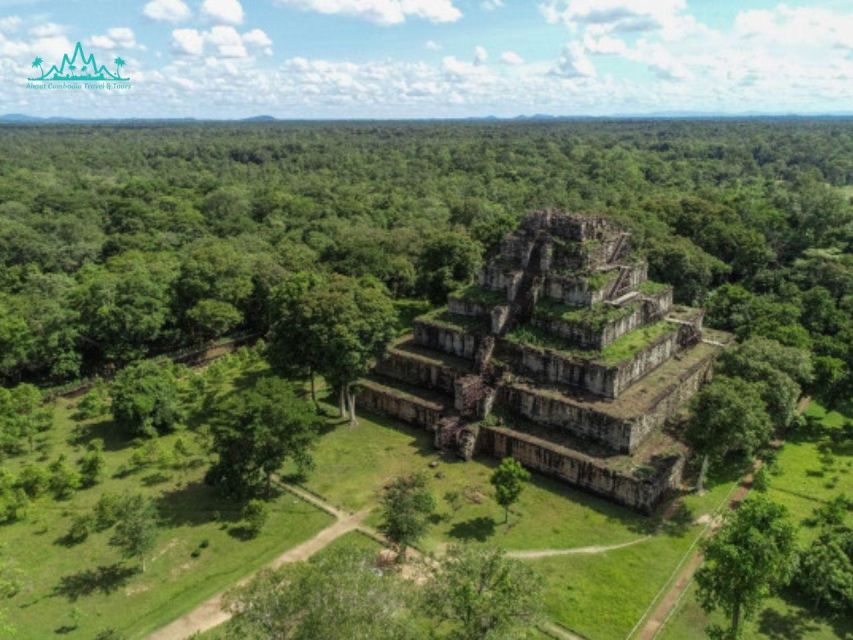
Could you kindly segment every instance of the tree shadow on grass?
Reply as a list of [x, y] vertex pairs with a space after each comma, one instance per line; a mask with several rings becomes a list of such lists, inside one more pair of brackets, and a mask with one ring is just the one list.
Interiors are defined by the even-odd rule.
[[180, 526], [197, 526], [220, 520], [223, 524], [233, 523], [241, 519], [241, 511], [244, 503], [234, 500], [228, 500], [221, 495], [217, 489], [201, 482], [193, 482], [163, 493], [155, 502], [162, 524], [167, 527]]
[[105, 594], [113, 593], [124, 585], [135, 574], [140, 570], [136, 567], [129, 567], [122, 563], [115, 563], [111, 565], [103, 565], [93, 569], [89, 569], [73, 574], [63, 576], [53, 590], [53, 595], [66, 597], [69, 601], [73, 602], [80, 598], [98, 592]]
[[492, 518], [481, 516], [454, 524], [448, 532], [448, 536], [464, 541], [468, 541], [475, 540], [483, 543], [495, 534], [496, 524]]
[[77, 422], [68, 443], [75, 446], [86, 446], [93, 440], [98, 438], [104, 441], [104, 451], [113, 452], [122, 450], [131, 445], [132, 438], [109, 418], [105, 417], [94, 422]]

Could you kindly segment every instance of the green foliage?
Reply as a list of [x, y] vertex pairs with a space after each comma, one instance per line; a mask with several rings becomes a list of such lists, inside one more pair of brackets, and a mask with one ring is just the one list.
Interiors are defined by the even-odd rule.
[[505, 510], [505, 522], [508, 521], [509, 507], [518, 500], [526, 482], [530, 480], [530, 474], [515, 458], [504, 458], [491, 476], [490, 481], [495, 489], [495, 499]]
[[95, 528], [99, 531], [105, 530], [113, 526], [119, 519], [122, 507], [122, 498], [111, 493], [103, 493], [96, 503], [93, 511]]
[[77, 404], [77, 409], [75, 417], [80, 420], [87, 420], [97, 418], [109, 413], [110, 407], [109, 389], [107, 384], [99, 379], [93, 386], [80, 400]]
[[26, 494], [23, 489], [16, 487], [11, 474], [4, 469], [0, 469], [0, 524], [6, 524], [14, 522], [22, 518], [25, 514], [29, 502]]
[[112, 412], [115, 422], [126, 429], [132, 435], [152, 436], [171, 430], [180, 417], [180, 410], [176, 379], [169, 365], [161, 365], [152, 361], [141, 361], [120, 371], [112, 385]]
[[0, 388], [0, 448], [10, 453], [20, 453], [27, 449], [31, 454], [35, 447], [35, 440], [37, 435], [48, 430], [52, 426], [53, 418], [50, 408], [43, 405], [42, 393], [34, 386], [30, 384], [20, 384], [11, 389]]
[[454, 232], [437, 235], [426, 242], [418, 261], [418, 282], [420, 291], [435, 304], [442, 304], [449, 293], [470, 283], [479, 267], [483, 250], [482, 246], [465, 234]]
[[241, 514], [241, 518], [243, 529], [252, 537], [256, 537], [262, 530], [268, 518], [268, 514], [266, 506], [263, 501], [256, 499], [250, 499], [243, 508]]
[[312, 465], [310, 449], [317, 435], [320, 420], [307, 403], [297, 395], [292, 384], [275, 377], [261, 379], [253, 388], [226, 396], [218, 402], [211, 417], [212, 450], [218, 459], [205, 476], [208, 481], [221, 487], [226, 494], [237, 497], [255, 496], [263, 486], [269, 495], [272, 474], [279, 470], [285, 460], [293, 460], [301, 472], [306, 472]]
[[35, 499], [45, 494], [49, 488], [50, 478], [48, 471], [44, 467], [34, 464], [29, 464], [22, 468], [17, 477], [16, 483], [27, 495], [31, 499]]
[[848, 527], [832, 527], [824, 530], [816, 540], [800, 551], [797, 570], [794, 580], [795, 586], [812, 601], [816, 609], [824, 609], [834, 612], [850, 612], [853, 608], [853, 531]]
[[732, 620], [727, 631], [716, 630], [715, 636], [737, 638], [742, 619], [751, 617], [758, 609], [762, 601], [775, 590], [787, 584], [794, 574], [796, 549], [794, 527], [789, 521], [786, 509], [762, 495], [744, 501], [737, 510], [729, 513], [719, 531], [704, 543], [704, 564], [697, 572], [698, 598], [701, 605], [708, 612], [720, 609]]
[[763, 445], [768, 442], [772, 434], [772, 425], [763, 404], [760, 387], [741, 379], [719, 375], [698, 392], [691, 402], [692, 416], [685, 434], [689, 443], [701, 455], [709, 457], [712, 462], [720, 462], [730, 451], [741, 451], [751, 456]]
[[102, 439], [96, 438], [89, 442], [86, 451], [83, 456], [79, 461], [80, 475], [82, 486], [87, 487], [95, 486], [101, 479], [103, 474], [105, 463], [105, 458], [103, 452], [104, 444]]
[[288, 640], [350, 640], [356, 638], [383, 640], [412, 640], [419, 637], [412, 628], [411, 617], [406, 608], [405, 587], [395, 576], [376, 572], [365, 555], [357, 550], [342, 549], [326, 553], [311, 562], [298, 563], [276, 571], [263, 570], [246, 585], [227, 593], [225, 607], [233, 616], [226, 625], [225, 638], [257, 640], [280, 638]]
[[151, 500], [141, 494], [125, 496], [118, 510], [118, 518], [110, 543], [119, 548], [125, 557], [139, 559], [143, 573], [145, 570], [145, 556], [155, 545], [158, 532], [158, 514]]
[[68, 500], [81, 485], [81, 479], [79, 474], [67, 464], [65, 454], [61, 454], [54, 462], [49, 465], [48, 470], [50, 474], [48, 482], [49, 489], [55, 499], [60, 500]]
[[385, 535], [399, 547], [398, 559], [402, 560], [408, 547], [417, 543], [428, 530], [430, 518], [436, 507], [435, 499], [428, 489], [426, 475], [421, 473], [397, 477], [385, 488], [381, 501], [381, 523], [380, 528]]
[[78, 544], [83, 542], [87, 539], [95, 524], [94, 519], [90, 513], [77, 514], [73, 519], [65, 538], [66, 542], [70, 544]]
[[519, 637], [536, 624], [542, 609], [543, 581], [534, 572], [521, 562], [507, 559], [501, 551], [472, 545], [449, 547], [438, 568], [425, 587], [424, 594], [426, 609], [432, 616], [449, 625], [451, 630], [447, 637], [460, 640], [494, 640]]

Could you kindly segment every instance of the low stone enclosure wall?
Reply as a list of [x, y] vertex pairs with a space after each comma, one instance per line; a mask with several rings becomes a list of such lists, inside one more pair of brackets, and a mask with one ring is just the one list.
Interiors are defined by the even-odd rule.
[[531, 324], [551, 334], [576, 343], [579, 347], [600, 350], [611, 344], [619, 338], [629, 332], [663, 318], [672, 306], [672, 289], [669, 288], [656, 294], [645, 296], [639, 296], [627, 303], [630, 308], [626, 314], [605, 323], [601, 326], [590, 326], [581, 321], [576, 322], [534, 313]]
[[359, 384], [357, 403], [363, 409], [373, 413], [389, 416], [426, 429], [432, 431], [446, 411], [446, 405], [417, 396], [411, 395], [376, 381], [362, 379]]
[[481, 426], [477, 444], [477, 451], [498, 458], [513, 457], [527, 467], [549, 476], [558, 478], [636, 510], [650, 514], [666, 494], [677, 487], [681, 479], [684, 466], [684, 457], [679, 455], [663, 456], [651, 461], [652, 468], [648, 474], [641, 477], [612, 469], [594, 459], [583, 454], [525, 433], [499, 427], [489, 427]]
[[591, 439], [604, 444], [616, 452], [633, 453], [650, 433], [665, 422], [697, 391], [699, 387], [710, 375], [713, 357], [709, 356], [700, 360], [681, 374], [676, 382], [664, 388], [654, 397], [645, 399], [644, 406], [639, 406], [626, 413], [620, 404], [614, 404], [603, 401], [586, 402], [575, 400], [568, 396], [519, 383], [513, 383], [499, 387], [496, 404], [544, 426], [564, 431], [575, 437]]

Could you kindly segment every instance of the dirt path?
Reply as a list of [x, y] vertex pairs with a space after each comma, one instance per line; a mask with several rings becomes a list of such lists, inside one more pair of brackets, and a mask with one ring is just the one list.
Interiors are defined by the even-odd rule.
[[[316, 534], [312, 538], [285, 552], [267, 564], [265, 568], [277, 569], [286, 564], [306, 560], [338, 538], [351, 531], [364, 528], [370, 530], [360, 524], [370, 511], [368, 510], [353, 514], [344, 513], [296, 486], [281, 484], [285, 489], [336, 517], [336, 522]], [[194, 633], [205, 631], [225, 622], [230, 618], [230, 614], [222, 609], [224, 592], [221, 592], [202, 603], [193, 610], [177, 619], [148, 636], [148, 640], [183, 640]], [[244, 585], [254, 576], [254, 573], [238, 581], [234, 586]]]
[[506, 553], [507, 557], [518, 559], [534, 559], [555, 556], [581, 554], [598, 554], [628, 547], [641, 543], [651, 538], [650, 535], [627, 542], [611, 545], [602, 545], [557, 549], [531, 550], [510, 551]]

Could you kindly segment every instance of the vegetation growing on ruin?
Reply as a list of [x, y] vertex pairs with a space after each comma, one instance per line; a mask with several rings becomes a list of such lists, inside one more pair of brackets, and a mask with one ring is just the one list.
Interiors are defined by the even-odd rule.
[[600, 332], [608, 325], [632, 314], [637, 310], [638, 305], [630, 303], [620, 306], [616, 306], [602, 302], [596, 303], [587, 307], [579, 307], [566, 304], [544, 296], [538, 302], [534, 310], [534, 317], [540, 317], [547, 320], [556, 320], [575, 325], [581, 329], [588, 329], [594, 332]]

